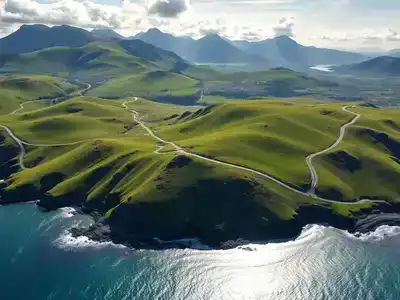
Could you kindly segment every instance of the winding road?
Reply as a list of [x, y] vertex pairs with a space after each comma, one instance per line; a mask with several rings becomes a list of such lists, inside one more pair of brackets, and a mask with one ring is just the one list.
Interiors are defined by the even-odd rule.
[[[207, 157], [194, 153], [188, 151], [173, 142], [168, 141], [156, 135], [140, 118], [140, 113], [128, 107], [128, 104], [137, 101], [138, 97], [134, 97], [134, 100], [126, 101], [122, 103], [122, 107], [130, 111], [134, 120], [153, 138], [163, 145], [158, 145], [155, 151], [156, 154], [164, 154], [160, 152], [166, 144], [173, 147], [175, 151], [184, 155], [193, 157], [216, 164], [241, 170], [255, 174], [274, 182], [283, 187], [302, 196], [310, 196], [318, 200], [329, 203], [347, 203], [342, 201], [338, 201], [327, 199], [320, 197], [315, 194], [315, 188], [317, 187], [319, 178], [316, 170], [313, 164], [313, 159], [318, 156], [323, 154], [337, 147], [344, 138], [347, 128], [357, 122], [357, 120], [362, 116], [347, 109], [351, 106], [344, 106], [340, 109], [355, 116], [348, 122], [341, 126], [339, 135], [336, 141], [332, 145], [325, 149], [307, 156], [306, 161], [311, 177], [311, 189], [307, 192], [301, 191], [280, 180], [265, 173], [253, 169]], [[41, 144], [29, 143], [20, 139], [6, 126], [0, 125], [1, 128], [5, 129], [10, 136], [18, 145], [20, 149], [19, 162], [21, 169], [26, 169], [23, 159], [26, 151], [25, 145], [43, 147], [54, 147], [80, 144], [88, 140], [68, 143], [56, 144]], [[356, 202], [346, 202], [352, 204], [358, 204], [367, 201], [372, 201], [368, 199], [362, 199]], [[90, 89], [90, 85], [84, 90], [86, 91]], [[381, 202], [379, 199], [374, 202]], [[83, 95], [78, 92], [81, 96]]]
[[[306, 161], [311, 177], [311, 186], [309, 192], [311, 194], [315, 194], [315, 190], [318, 184], [319, 180], [319, 178], [316, 170], [312, 162], [314, 158], [328, 152], [338, 146], [343, 139], [345, 135], [347, 127], [351, 126], [352, 125], [357, 122], [357, 121], [361, 116], [361, 115], [348, 110], [349, 106], [345, 106], [341, 108], [341, 109], [346, 112], [354, 115], [354, 117], [340, 128], [340, 133], [337, 139], [332, 145], [325, 149], [321, 151], [312, 154], [306, 157]], [[354, 106], [350, 106], [353, 107], [354, 109]]]
[[[315, 194], [315, 188], [318, 183], [318, 175], [312, 163], [312, 159], [319, 155], [331, 150], [337, 146], [343, 140], [347, 127], [355, 123], [361, 116], [358, 114], [346, 109], [350, 106], [342, 106], [342, 110], [351, 114], [355, 115], [355, 117], [340, 128], [340, 133], [338, 139], [329, 147], [316, 153], [312, 154], [306, 158], [307, 163], [311, 176], [311, 188], [308, 192], [304, 192], [295, 188], [280, 180], [265, 173], [253, 169], [230, 163], [225, 162], [215, 159], [206, 157], [195, 153], [189, 152], [175, 143], [165, 140], [154, 133], [139, 117], [139, 113], [133, 109], [128, 107], [128, 104], [137, 101], [138, 97], [134, 97], [134, 100], [126, 101], [122, 104], [122, 106], [132, 112], [133, 119], [156, 140], [162, 143], [170, 145], [178, 152], [188, 156], [190, 156], [213, 163], [253, 173], [272, 181], [289, 190], [303, 196], [310, 196], [318, 200], [329, 203], [347, 203], [342, 201], [338, 201], [322, 198]], [[366, 199], [362, 199], [356, 202], [346, 202], [350, 204], [357, 204], [372, 200]], [[155, 153], [162, 154], [158, 152], [163, 148], [159, 146]], [[376, 202], [380, 202], [380, 200], [376, 200]]]
[[[10, 115], [14, 115], [15, 114], [23, 109], [24, 109], [24, 105], [31, 103], [38, 102], [44, 102], [46, 101], [51, 103], [51, 105], [56, 103], [61, 99], [62, 99], [67, 96], [63, 96], [51, 99], [46, 99], [34, 100], [26, 101], [22, 103], [21, 103], [19, 108], [10, 113]], [[76, 82], [81, 84], [85, 84], [86, 86], [85, 88], [81, 90], [75, 91], [68, 95], [74, 95], [72, 94], [76, 93], [80, 96], [84, 96], [82, 95], [91, 88], [91, 84], [87, 83], [79, 82], [81, 81], [76, 80]]]
[[[18, 159], [20, 168], [24, 170], [28, 168], [25, 165], [23, 160], [26, 150], [25, 146], [49, 147], [56, 147], [74, 145], [82, 143], [88, 140], [67, 143], [53, 144], [39, 144], [31, 143], [24, 141], [20, 139], [13, 133], [11, 129], [4, 125], [0, 125], [0, 127], [6, 130], [10, 137], [16, 142], [20, 149], [20, 153]], [[13, 115], [24, 108], [24, 105], [28, 103], [44, 101], [49, 101], [52, 103], [57, 103], [57, 101], [65, 97], [64, 96], [51, 99], [33, 100], [24, 102], [20, 104], [20, 108], [17, 109], [10, 113], [10, 115]], [[85, 84], [86, 86], [85, 88], [77, 91], [72, 92], [70, 95], [76, 93], [82, 97], [84, 93], [92, 87], [89, 83], [84, 83], [76, 80], [76, 82], [81, 84]]]

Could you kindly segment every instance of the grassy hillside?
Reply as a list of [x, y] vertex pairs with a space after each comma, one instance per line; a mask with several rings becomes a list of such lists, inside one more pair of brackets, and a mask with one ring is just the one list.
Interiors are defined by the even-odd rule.
[[310, 103], [302, 103], [258, 100], [260, 101], [251, 101], [226, 103], [203, 109], [185, 118], [167, 121], [159, 129], [161, 135], [169, 140], [173, 140], [184, 147], [198, 153], [224, 161], [232, 162], [264, 172], [298, 187], [307, 185], [309, 178], [308, 172], [304, 159], [307, 155], [330, 145], [337, 135], [339, 126], [349, 120], [350, 116], [339, 109], [341, 105], [333, 104], [317, 105]]
[[[19, 76], [4, 77], [0, 79], [0, 114], [6, 114], [10, 113], [19, 107], [20, 103], [41, 98], [52, 98], [66, 95], [78, 88], [78, 87], [59, 78], [42, 75], [21, 75]], [[41, 108], [41, 104], [31, 104], [32, 109], [34, 105]]]
[[321, 173], [320, 192], [327, 195], [341, 195], [342, 198], [349, 199], [366, 195], [381, 199], [394, 199], [399, 202], [400, 188], [398, 184], [400, 177], [400, 123], [398, 122], [400, 115], [399, 109], [376, 109], [358, 106], [354, 111], [359, 112], [362, 116], [357, 124], [351, 127], [345, 139], [337, 149], [317, 159], [318, 166]]
[[119, 103], [115, 103], [89, 97], [79, 97], [70, 99], [59, 104], [39, 110], [26, 113], [8, 116], [2, 119], [2, 124], [6, 125], [16, 132], [19, 138], [32, 143], [45, 144], [51, 144], [68, 143], [77, 141], [92, 140], [96, 138], [123, 135], [129, 132], [135, 125], [130, 113], [121, 107]]
[[134, 96], [150, 96], [171, 95], [182, 96], [195, 94], [199, 89], [195, 87], [199, 82], [183, 75], [162, 71], [154, 71], [145, 73], [132, 75], [128, 75], [111, 80], [99, 87], [90, 91], [90, 95], [105, 97], [124, 97], [133, 95]]
[[[59, 143], [83, 141], [75, 144], [53, 147], [30, 147], [24, 158], [25, 163], [29, 168], [15, 173], [9, 178], [4, 199], [40, 197], [43, 205], [48, 208], [77, 204], [106, 215], [113, 234], [121, 234], [120, 238], [133, 235], [143, 241], [157, 237], [167, 239], [198, 236], [204, 241], [214, 245], [227, 240], [241, 237], [254, 240], [270, 237], [289, 237], [297, 234], [304, 224], [311, 222], [325, 222], [342, 227], [354, 217], [360, 215], [360, 209], [371, 209], [371, 202], [354, 205], [322, 202], [308, 196], [302, 196], [271, 181], [252, 173], [174, 152], [172, 147], [161, 143], [150, 135], [132, 119], [132, 113], [122, 107], [122, 103], [129, 100], [129, 106], [139, 112], [140, 117], [156, 134], [169, 141], [173, 141], [191, 152], [265, 172], [299, 189], [305, 189], [309, 182], [309, 176], [305, 161], [306, 156], [330, 145], [337, 137], [340, 126], [353, 117], [341, 110], [341, 104], [316, 104], [304, 102], [276, 101], [242, 101], [220, 104], [203, 108], [188, 108], [131, 98], [115, 101], [108, 101], [90, 97], [84, 97], [69, 100], [51, 107], [16, 116], [1, 117], [0, 123], [9, 126], [17, 136], [33, 143]], [[358, 149], [375, 155], [359, 157], [362, 167], [353, 174], [327, 155], [318, 159], [316, 165], [321, 184], [317, 192], [331, 197], [350, 201], [359, 196], [381, 196], [391, 201], [398, 201], [400, 192], [394, 183], [384, 184], [383, 174], [390, 177], [390, 182], [398, 182], [399, 171], [395, 161], [399, 159], [399, 153], [395, 151], [400, 139], [396, 119], [398, 112], [394, 110], [377, 110], [373, 108], [357, 106], [356, 110], [362, 112], [362, 121], [350, 131], [342, 148], [353, 147], [348, 152]], [[372, 133], [379, 130], [386, 133], [392, 142], [381, 145]], [[362, 127], [371, 130], [357, 133]], [[378, 162], [384, 162], [376, 169]], [[312, 214], [312, 208], [319, 209]]]
[[80, 47], [73, 47], [61, 46], [42, 49], [35, 52], [23, 54], [16, 54], [0, 56], [0, 72], [16, 72], [54, 74], [58, 74], [65, 77], [72, 74], [84, 78], [92, 78], [100, 80], [106, 79], [112, 76], [142, 72], [146, 70], [172, 69], [178, 64], [185, 63], [182, 59], [173, 53], [158, 48], [140, 41], [121, 41], [105, 42], [99, 41], [90, 43]]

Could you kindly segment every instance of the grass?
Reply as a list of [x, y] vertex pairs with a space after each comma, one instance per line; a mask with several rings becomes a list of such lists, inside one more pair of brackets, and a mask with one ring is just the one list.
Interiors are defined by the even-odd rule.
[[145, 96], [152, 95], [168, 95], [181, 96], [194, 94], [199, 90], [195, 87], [198, 82], [195, 80], [183, 75], [161, 71], [154, 71], [145, 73], [123, 76], [109, 81], [103, 85], [90, 91], [88, 94], [103, 97]]
[[317, 105], [306, 103], [301, 103], [259, 100], [261, 101], [234, 102], [217, 105], [211, 108], [209, 113], [197, 113], [180, 120], [165, 121], [163, 125], [158, 128], [160, 135], [169, 140], [175, 141], [180, 145], [194, 152], [262, 171], [298, 187], [306, 185], [309, 181], [309, 174], [304, 160], [306, 156], [328, 146], [336, 139], [340, 126], [349, 120], [349, 115], [340, 110], [340, 104], [325, 104]]
[[[216, 227], [228, 233], [240, 217], [246, 228], [253, 221], [257, 229], [270, 224], [267, 230], [276, 230], [276, 220], [287, 221], [297, 216], [299, 207], [315, 204], [330, 208], [334, 213], [348, 217], [355, 217], [373, 206], [372, 201], [353, 204], [324, 203], [307, 196], [302, 196], [258, 175], [227, 166], [218, 165], [195, 157], [184, 158], [167, 145], [160, 154], [154, 153], [159, 143], [132, 120], [132, 114], [121, 106], [124, 101], [133, 100], [129, 98], [119, 101], [109, 101], [91, 97], [81, 97], [68, 100], [50, 107], [15, 116], [3, 116], [0, 123], [9, 125], [16, 135], [31, 142], [52, 143], [81, 140], [86, 141], [73, 145], [53, 147], [30, 147], [24, 159], [26, 165], [31, 168], [13, 174], [9, 180], [7, 190], [12, 191], [22, 186], [33, 185], [57, 199], [82, 199], [103, 212], [111, 219], [127, 212], [129, 217], [119, 217], [126, 227], [133, 226], [134, 220], [142, 220], [129, 207], [157, 210], [149, 218], [161, 226], [181, 228], [194, 227], [201, 231]], [[206, 107], [183, 107], [140, 99], [129, 104], [153, 130], [156, 134], [167, 140], [175, 142], [189, 151], [265, 172], [298, 188], [304, 188], [309, 182], [309, 174], [305, 161], [306, 156], [330, 145], [337, 137], [340, 126], [352, 117], [341, 110], [341, 104], [317, 104], [306, 102], [253, 100], [224, 103]], [[391, 201], [398, 199], [400, 192], [396, 186], [399, 177], [392, 177], [390, 183], [385, 185], [384, 180], [379, 178], [383, 173], [398, 176], [400, 170], [390, 163], [391, 157], [386, 148], [377, 144], [373, 146], [365, 136], [360, 136], [351, 141], [357, 134], [357, 129], [369, 126], [387, 130], [391, 137], [398, 139], [396, 125], [385, 119], [397, 117], [397, 110], [373, 112], [371, 108], [358, 107], [354, 110], [363, 110], [363, 120], [349, 132], [349, 141], [344, 142], [343, 149], [350, 147], [362, 149], [365, 145], [369, 145], [366, 151], [374, 151], [370, 161], [380, 162], [380, 173], [372, 168], [367, 156], [360, 157], [366, 169], [356, 176], [347, 170], [342, 169], [324, 157], [315, 160], [321, 184], [317, 192], [336, 188], [344, 200], [352, 200], [351, 193], [358, 191], [371, 196], [374, 189]], [[362, 177], [366, 183], [362, 186], [357, 183]]]
[[[78, 87], [59, 78], [43, 75], [18, 75], [4, 78], [0, 80], [0, 114], [6, 114], [10, 113], [19, 107], [20, 103], [27, 101], [45, 97], [46, 98], [51, 98], [66, 95], [74, 90], [78, 88]], [[42, 107], [42, 105], [38, 103], [31, 103], [26, 109], [33, 109]]]
[[1, 122], [15, 131], [18, 137], [30, 143], [49, 144], [68, 143], [72, 142], [89, 140], [101, 137], [118, 136], [123, 136], [130, 132], [129, 128], [133, 128], [136, 124], [133, 120], [131, 115], [127, 110], [122, 108], [120, 103], [114, 102], [88, 97], [79, 97], [70, 99], [59, 104], [39, 110], [21, 114], [3, 117]]
[[[320, 171], [321, 179], [319, 188], [321, 192], [327, 192], [332, 191], [342, 194], [345, 199], [359, 198], [363, 196], [368, 196], [385, 200], [400, 201], [399, 197], [400, 189], [397, 183], [400, 179], [400, 165], [397, 159], [399, 158], [399, 150], [400, 132], [398, 128], [400, 112], [396, 109], [377, 109], [358, 106], [352, 110], [361, 114], [362, 116], [358, 122], [350, 128], [344, 140], [337, 149], [323, 156], [316, 160]], [[377, 133], [388, 138], [380, 141]], [[341, 155], [341, 159], [336, 158], [339, 152]], [[350, 167], [355, 164], [355, 167]]]
[[[31, 53], [5, 56], [0, 59], [0, 72], [5, 73], [36, 73], [63, 76], [67, 77], [72, 75], [94, 83], [98, 80], [107, 77], [114, 77], [132, 74], [137, 74], [150, 71], [171, 69], [181, 59], [173, 54], [137, 41], [111, 42], [103, 42], [97, 41], [81, 47], [55, 47], [47, 48]], [[150, 52], [155, 57], [148, 57]], [[125, 43], [132, 43], [126, 47]]]
[[185, 113], [192, 113], [201, 108], [201, 106], [192, 106], [188, 107], [184, 106], [169, 104], [157, 102], [147, 100], [143, 98], [138, 98], [138, 100], [134, 101], [134, 98], [128, 98], [127, 101], [130, 101], [127, 106], [133, 108], [140, 113], [140, 119], [147, 122], [162, 122], [166, 119], [172, 120], [177, 118], [181, 115]]

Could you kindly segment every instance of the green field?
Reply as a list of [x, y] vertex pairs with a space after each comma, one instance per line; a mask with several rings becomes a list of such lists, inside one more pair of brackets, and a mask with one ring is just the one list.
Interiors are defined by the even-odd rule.
[[[352, 116], [341, 110], [342, 104], [317, 104], [305, 101], [254, 100], [227, 102], [206, 107], [184, 107], [138, 99], [107, 100], [91, 97], [80, 97], [67, 100], [54, 106], [16, 115], [0, 117], [0, 123], [12, 129], [16, 136], [32, 144], [46, 144], [50, 146], [29, 146], [24, 158], [27, 169], [16, 172], [7, 180], [10, 195], [19, 190], [38, 190], [48, 195], [46, 205], [60, 206], [71, 205], [77, 201], [106, 215], [112, 223], [137, 233], [135, 228], [146, 226], [150, 234], [158, 234], [163, 238], [185, 236], [199, 230], [204, 239], [212, 243], [214, 238], [223, 240], [241, 233], [248, 238], [264, 235], [276, 236], [275, 228], [304, 217], [298, 210], [313, 204], [330, 209], [333, 213], [348, 218], [372, 207], [372, 202], [350, 204], [361, 196], [377, 197], [393, 202], [399, 201], [400, 190], [395, 183], [399, 181], [400, 171], [394, 153], [388, 153], [388, 147], [369, 140], [371, 134], [359, 133], [361, 129], [368, 128], [373, 132], [384, 132], [396, 142], [400, 139], [396, 122], [397, 110], [357, 106], [353, 110], [362, 113], [362, 118], [348, 133], [344, 142], [333, 153], [343, 150], [357, 157], [362, 166], [354, 172], [348, 168], [348, 157], [342, 162], [329, 154], [317, 158], [315, 162], [321, 180], [316, 192], [330, 199], [346, 201], [350, 203], [328, 203], [297, 193], [259, 175], [233, 167], [221, 165], [200, 158], [177, 153], [172, 146], [156, 140], [133, 119], [132, 112], [122, 107], [123, 102], [134, 109], [155, 134], [168, 141], [172, 141], [190, 152], [266, 173], [300, 190], [307, 190], [310, 179], [305, 160], [306, 156], [329, 146], [337, 138], [340, 126], [349, 121]], [[243, 228], [238, 227], [237, 218], [243, 218], [247, 225]], [[142, 211], [147, 216], [144, 220], [136, 214]], [[382, 177], [383, 171], [391, 180], [385, 183], [388, 177]], [[178, 228], [189, 228], [186, 234]]]
[[196, 94], [198, 90], [196, 87], [198, 81], [182, 75], [163, 71], [154, 71], [141, 74], [128, 75], [113, 79], [89, 92], [90, 95], [101, 97], [115, 97], [138, 96], [146, 97], [153, 95], [155, 96], [164, 95], [183, 96]]
[[[47, 98], [49, 99], [66, 95], [80, 87], [67, 82], [62, 79], [43, 75], [14, 75], [16, 76], [5, 77], [0, 79], [0, 114], [6, 114], [10, 113], [16, 109], [19, 108], [20, 104], [24, 102], [41, 98]], [[43, 107], [45, 103], [33, 103], [29, 104], [28, 103], [29, 109], [33, 109]]]
[[[396, 105], [400, 93], [398, 80], [364, 81], [355, 78], [313, 77], [308, 74], [281, 68], [251, 72], [230, 72], [225, 69], [216, 70], [208, 66], [191, 64], [173, 53], [137, 40], [89, 41], [82, 47], [52, 47], [29, 53], [0, 55], [0, 136], [0, 178], [5, 178], [0, 196], [0, 203], [40, 200], [40, 206], [49, 209], [76, 205], [86, 212], [94, 212], [99, 228], [106, 224], [117, 243], [135, 237], [140, 242], [133, 246], [144, 247], [156, 237], [163, 240], [199, 237], [201, 241], [217, 247], [226, 242], [232, 247], [237, 239], [242, 238], [252, 241], [293, 238], [308, 224], [325, 223], [349, 231], [356, 220], [377, 212], [398, 212], [394, 203], [400, 202], [400, 113], [399, 109], [378, 107], [381, 103]], [[319, 181], [315, 191], [311, 188], [311, 174], [305, 158], [327, 148], [338, 139], [340, 128], [353, 119], [354, 115], [342, 109], [346, 104], [352, 112], [361, 114], [361, 118], [347, 129], [344, 139], [337, 147], [313, 160]], [[369, 103], [356, 101], [370, 98]]]

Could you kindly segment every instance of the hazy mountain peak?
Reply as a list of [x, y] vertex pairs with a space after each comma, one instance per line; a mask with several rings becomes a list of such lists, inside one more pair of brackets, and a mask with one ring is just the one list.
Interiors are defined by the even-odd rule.
[[94, 29], [90, 32], [94, 35], [99, 37], [115, 39], [115, 38], [119, 39], [123, 39], [126, 37], [124, 37], [113, 30], [111, 29]]
[[293, 44], [291, 45], [296, 45], [298, 44], [295, 40], [290, 37], [286, 35], [281, 35], [276, 37], [275, 36], [274, 40], [279, 43], [284, 43], [288, 45]]

